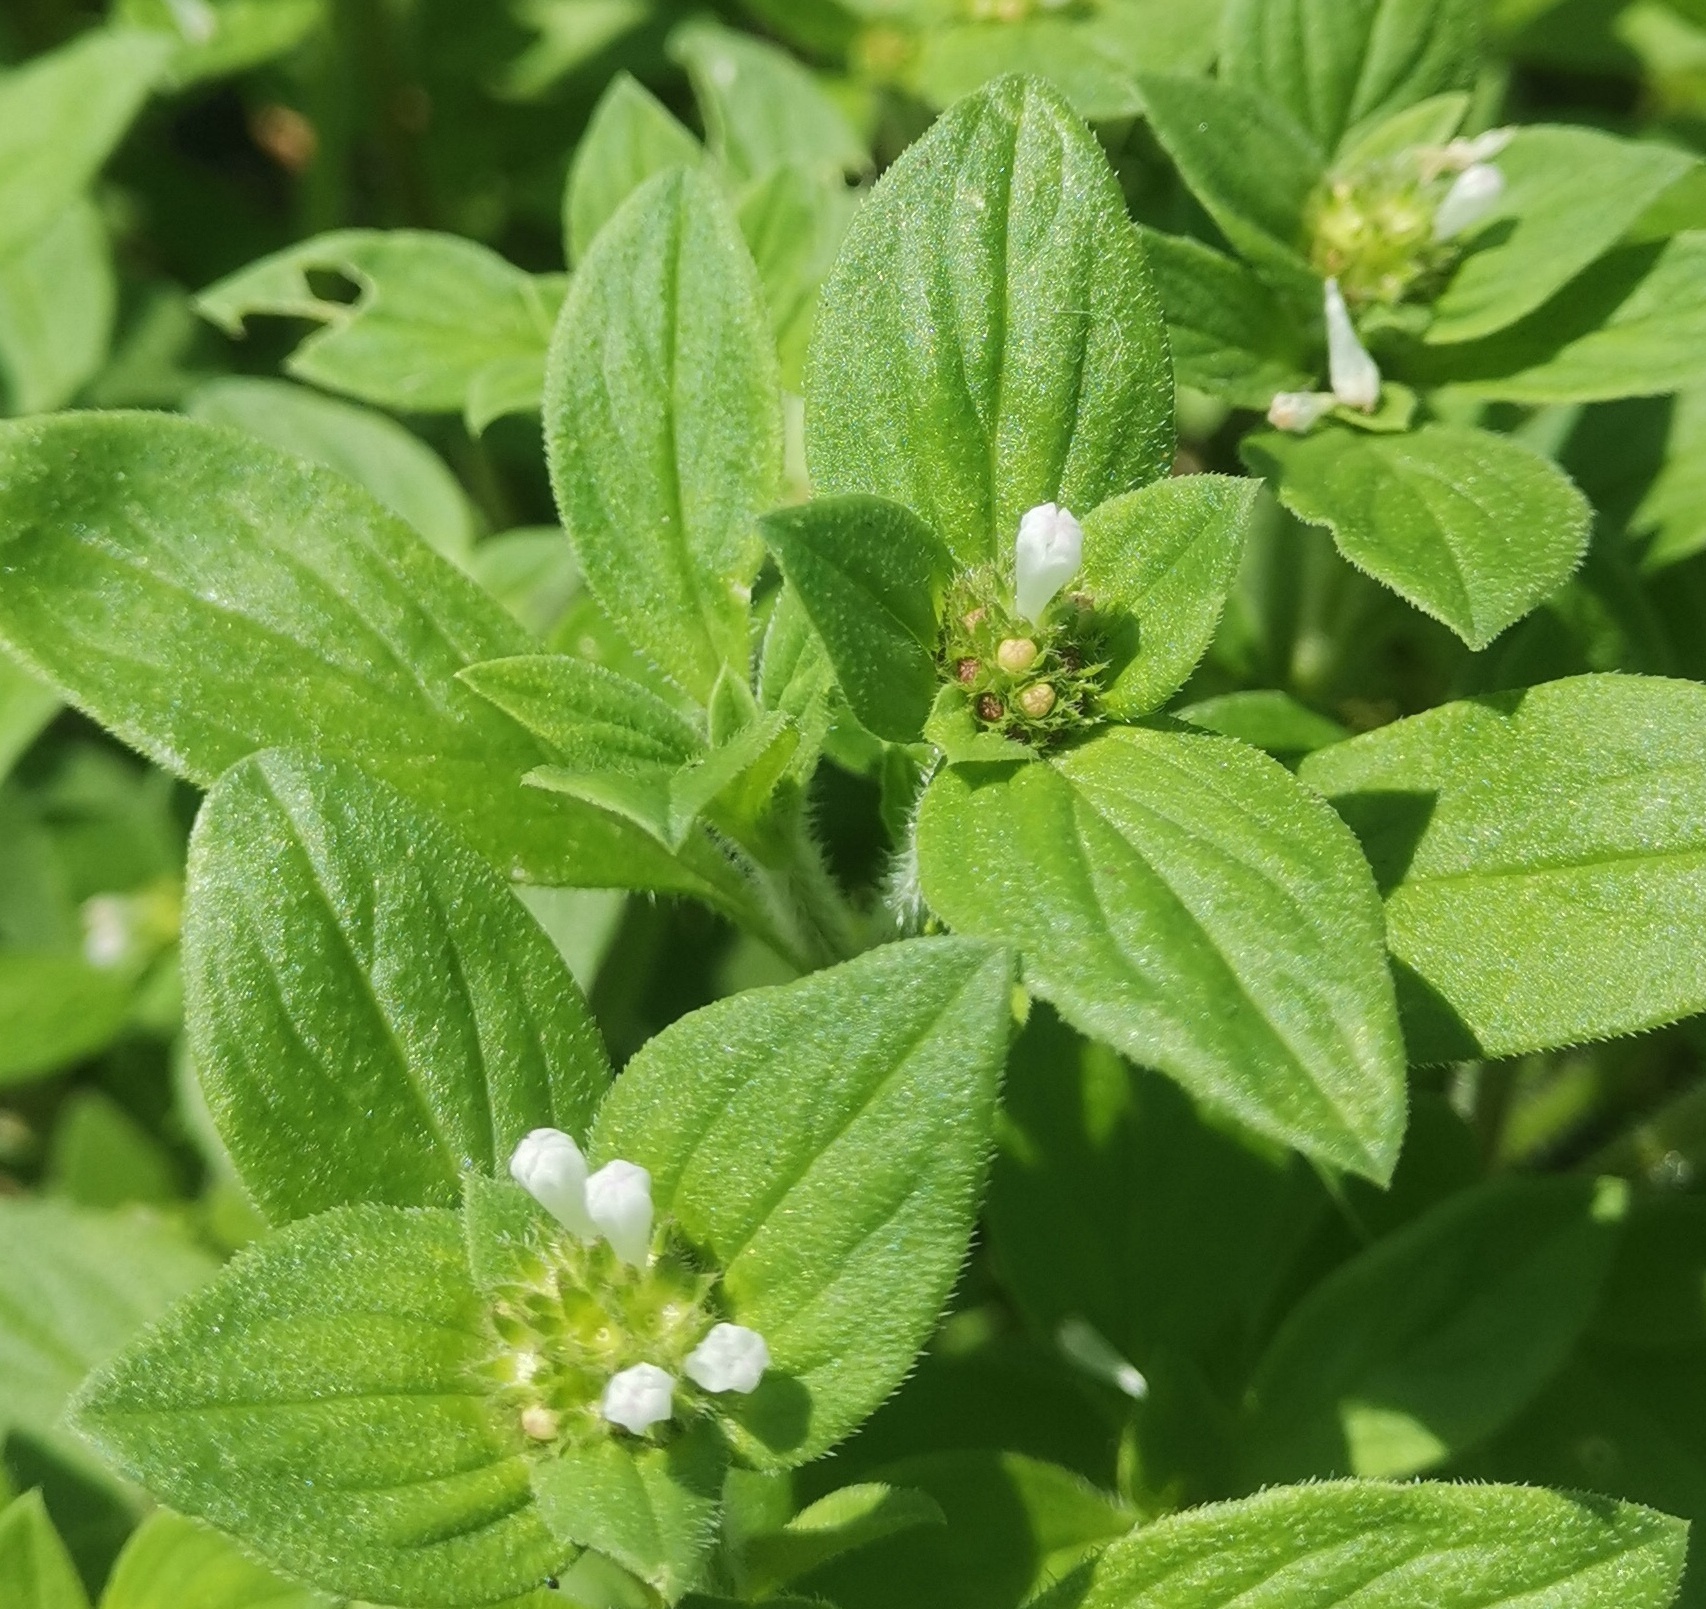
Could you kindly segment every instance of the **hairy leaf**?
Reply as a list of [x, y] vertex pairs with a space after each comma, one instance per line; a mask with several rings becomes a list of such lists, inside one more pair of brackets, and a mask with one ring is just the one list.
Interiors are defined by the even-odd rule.
[[1706, 692], [1697, 683], [1628, 676], [1586, 676], [1445, 706], [1310, 756], [1302, 772], [1356, 828], [1386, 894], [1388, 941], [1398, 967], [1408, 1038], [1418, 1061], [1512, 1055], [1647, 1029], [1706, 1008], [1706, 755]]
[[1325, 1162], [1384, 1182], [1395, 1163], [1404, 1124], [1404, 1054], [1382, 949], [1378, 902], [1369, 870], [1339, 821], [1278, 764], [1239, 743], [1210, 736], [1116, 727], [1048, 765], [947, 770], [930, 783], [918, 823], [918, 857], [925, 898], [952, 927], [1019, 947], [1027, 986], [1055, 1004], [1068, 1021], [1255, 1128]]
[[627, 72], [618, 72], [600, 98], [575, 153], [565, 194], [564, 228], [569, 261], [580, 262], [599, 231], [629, 197], [649, 179], [671, 167], [697, 165], [705, 154], [697, 138], [654, 96]]
[[1164, 473], [1172, 457], [1171, 386], [1161, 309], [1116, 180], [1095, 140], [1052, 89], [1035, 80], [1004, 78], [951, 110], [889, 170], [860, 211], [825, 290], [807, 373], [807, 446], [814, 484], [821, 495], [874, 494], [904, 504], [932, 525], [962, 565], [1008, 562], [1021, 517], [1034, 506], [1054, 500], [1081, 514]]
[[1184, 683], [1210, 644], [1237, 571], [1255, 507], [1258, 488], [1247, 480], [1195, 474], [1163, 481], [1103, 505], [1085, 520], [1085, 560], [1079, 584], [1091, 594], [1108, 627], [1109, 678], [1101, 703], [1108, 714], [1133, 719], [1157, 709]]
[[1329, 528], [1346, 557], [1479, 650], [1557, 591], [1575, 571], [1587, 548], [1592, 513], [1586, 499], [1561, 470], [1542, 454], [1507, 437], [1461, 426], [1428, 423], [1415, 431], [1382, 435], [1331, 426], [1301, 438], [1270, 431], [1246, 439], [1242, 450], [1247, 462], [1271, 479], [1280, 501], [1302, 520]]
[[754, 267], [712, 178], [678, 169], [648, 181], [602, 232], [579, 270], [553, 342], [545, 413], [547, 449], [557, 503], [587, 580], [604, 611], [635, 647], [694, 698], [704, 704], [723, 665], [747, 666], [748, 590], [763, 557], [754, 518], [777, 499], [781, 473], [781, 416], [774, 351]]
[[512, 1596], [536, 1585], [572, 1551], [546, 1533], [533, 1505], [521, 1428], [505, 1423], [477, 1381], [476, 1368], [496, 1347], [468, 1273], [459, 1219], [449, 1212], [359, 1206], [297, 1222], [238, 1256], [218, 1277], [91, 1378], [79, 1396], [74, 1422], [114, 1463], [182, 1512], [207, 1520], [291, 1574], [328, 1592], [437, 1609]]
[[424, 813], [352, 768], [275, 751], [239, 764], [208, 796], [192, 844], [184, 956], [190, 1046], [213, 1117], [244, 1183], [267, 1215], [281, 1221], [355, 1201], [454, 1206], [464, 1172], [500, 1169], [525, 1133], [546, 1125], [584, 1134], [610, 1074], [582, 995], [549, 940], [493, 869]]
[[621, 823], [520, 788], [521, 779], [546, 753], [454, 677], [467, 664], [526, 652], [528, 637], [500, 607], [355, 486], [236, 433], [163, 415], [65, 415], [0, 428], [0, 641], [47, 682], [163, 766], [207, 787], [230, 765], [258, 749], [297, 744], [325, 757], [348, 756], [450, 819], [498, 864], [546, 883], [645, 884], [705, 892], [717, 885], [737, 899], [725, 861], [708, 848], [688, 868]]
[[874, 496], [825, 498], [768, 516], [761, 525], [765, 538], [825, 646], [853, 714], [876, 736], [895, 742], [917, 741], [936, 694], [939, 603], [953, 572], [952, 558], [933, 530], [907, 508]]
[[1347, 1482], [1274, 1489], [1240, 1501], [1191, 1510], [1136, 1530], [1100, 1555], [1082, 1609], [1168, 1609], [1184, 1600], [1194, 1609], [1234, 1609], [1265, 1596], [1288, 1604], [1305, 1591], [1310, 1609], [1410, 1609], [1431, 1597], [1456, 1609], [1500, 1609], [1515, 1602], [1538, 1609], [1566, 1609], [1614, 1603], [1621, 1609], [1666, 1609], [1680, 1580], [1687, 1532], [1683, 1523], [1632, 1505], [1513, 1487]]
[[24, 414], [50, 411], [67, 404], [96, 373], [106, 359], [116, 311], [117, 288], [105, 224], [92, 202], [78, 197], [25, 246], [0, 259], [0, 369], [10, 413]]
[[201, 1524], [165, 1510], [155, 1510], [134, 1533], [117, 1562], [101, 1602], [101, 1609], [332, 1609], [329, 1600], [307, 1588], [287, 1582], [244, 1555], [234, 1544]]
[[1227, 81], [1268, 97], [1286, 110], [1331, 153], [1355, 126], [1384, 118], [1442, 92], [1470, 87], [1478, 64], [1481, 10], [1474, 0], [1232, 0], [1222, 28], [1221, 75]]
[[733, 1405], [746, 1455], [772, 1468], [805, 1462], [840, 1440], [899, 1384], [935, 1323], [964, 1259], [990, 1148], [995, 1095], [1008, 1037], [1010, 961], [1004, 952], [966, 940], [934, 939], [892, 945], [786, 988], [750, 992], [696, 1012], [653, 1039], [629, 1065], [600, 1112], [593, 1136], [594, 1161], [620, 1156], [650, 1169], [656, 1203], [725, 1270], [723, 1286], [733, 1318], [765, 1335], [774, 1364], [757, 1392]]
[[0, 1584], [8, 1609], [89, 1609], [89, 1602], [73, 1562], [54, 1527], [39, 1491], [25, 1494], [0, 1509]]
[[[479, 244], [453, 235], [415, 231], [342, 230], [299, 242], [222, 280], [198, 296], [197, 310], [235, 336], [254, 313], [306, 319], [325, 326], [298, 346], [285, 366], [298, 379], [395, 411], [464, 414], [475, 431], [505, 411], [522, 411], [539, 406], [547, 346], [565, 288], [560, 277], [527, 275]], [[360, 291], [353, 302], [330, 300], [315, 291], [309, 273], [339, 273]]]

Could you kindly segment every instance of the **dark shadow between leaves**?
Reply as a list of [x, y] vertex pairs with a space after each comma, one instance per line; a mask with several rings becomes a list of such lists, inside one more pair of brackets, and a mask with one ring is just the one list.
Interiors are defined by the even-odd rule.
[[1475, 1035], [1447, 999], [1428, 980], [1394, 956], [1391, 963], [1400, 1016], [1409, 1060], [1415, 1066], [1429, 1066], [1481, 1058], [1486, 1054]]
[[1439, 803], [1438, 790], [1372, 790], [1333, 796], [1331, 803], [1357, 836], [1374, 871], [1377, 886], [1383, 898], [1402, 882]]
[[738, 1416], [741, 1425], [770, 1451], [780, 1454], [793, 1452], [804, 1444], [810, 1431], [813, 1405], [811, 1395], [803, 1383], [793, 1377], [772, 1372], [766, 1375], [756, 1390], [739, 1405]]

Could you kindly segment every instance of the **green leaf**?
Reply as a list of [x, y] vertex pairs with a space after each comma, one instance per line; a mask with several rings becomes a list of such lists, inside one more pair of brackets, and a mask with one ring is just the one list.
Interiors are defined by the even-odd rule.
[[782, 1528], [752, 1536], [738, 1551], [738, 1569], [747, 1597], [765, 1597], [837, 1558], [885, 1538], [924, 1526], [942, 1526], [948, 1523], [940, 1505], [925, 1492], [878, 1482], [842, 1487], [797, 1513]]
[[[396, 412], [464, 413], [476, 431], [497, 414], [472, 405], [483, 396], [497, 396], [518, 410], [538, 405], [551, 329], [564, 294], [561, 277], [528, 275], [477, 243], [452, 235], [415, 231], [342, 230], [299, 242], [218, 282], [197, 298], [196, 309], [235, 337], [251, 314], [272, 314], [310, 320], [324, 327], [297, 347], [284, 367], [296, 378]], [[343, 275], [359, 289], [354, 302], [330, 300], [314, 290], [309, 273]]]
[[1616, 1603], [1619, 1609], [1667, 1609], [1680, 1580], [1687, 1534], [1683, 1523], [1632, 1505], [1513, 1487], [1344, 1482], [1275, 1489], [1244, 1500], [1199, 1508], [1135, 1530], [1098, 1558], [1082, 1609], [1161, 1609], [1176, 1602], [1179, 1584], [1189, 1582], [1191, 1609], [1230, 1609], [1265, 1596], [1287, 1603], [1304, 1590], [1311, 1609], [1409, 1609], [1430, 1597], [1455, 1609], [1498, 1609], [1518, 1602], [1545, 1609]]
[[1302, 333], [1272, 291], [1242, 264], [1193, 239], [1146, 229], [1143, 242], [1164, 305], [1177, 380], [1237, 406], [1265, 411], [1277, 392], [1308, 389], [1316, 374]]
[[518, 0], [513, 12], [518, 23], [538, 30], [541, 36], [506, 68], [497, 86], [502, 94], [522, 101], [539, 97], [561, 78], [585, 65], [650, 20], [655, 13], [651, 0]]
[[1335, 166], [1343, 172], [1398, 157], [1417, 146], [1442, 145], [1458, 134], [1473, 103], [1469, 92], [1447, 92], [1430, 97], [1360, 129], [1339, 150]]
[[44, 1185], [50, 1191], [88, 1207], [107, 1208], [134, 1203], [165, 1204], [182, 1195], [176, 1163], [163, 1144], [115, 1101], [97, 1089], [82, 1089], [68, 1099], [54, 1127]]
[[1054, 91], [1038, 81], [1006, 77], [950, 111], [887, 172], [858, 214], [825, 290], [807, 373], [807, 446], [813, 481], [820, 495], [869, 493], [904, 504], [929, 522], [963, 565], [1009, 562], [1018, 523], [1030, 508], [1053, 500], [1081, 513], [1164, 474], [1173, 457], [1172, 390], [1160, 307], [1117, 182], [1097, 143]]
[[641, 772], [683, 766], [704, 752], [704, 737], [678, 710], [642, 686], [596, 664], [568, 656], [524, 656], [471, 666], [459, 678], [543, 741], [561, 759], [575, 769]]
[[791, 392], [799, 392], [821, 290], [859, 203], [857, 193], [848, 191], [839, 180], [828, 181], [796, 164], [785, 164], [748, 188], [739, 205], [739, 224], [758, 269], [782, 366], [783, 383]]
[[59, 1071], [107, 1047], [123, 1027], [133, 990], [129, 978], [92, 966], [76, 955], [19, 950], [0, 952], [0, 1087]]
[[722, 666], [748, 664], [748, 590], [763, 557], [753, 520], [779, 496], [782, 444], [776, 358], [755, 270], [713, 179], [679, 168], [650, 180], [604, 229], [580, 268], [553, 341], [545, 411], [547, 449], [557, 503], [594, 597], [630, 642], [699, 702], [705, 702]]
[[844, 113], [804, 66], [774, 45], [707, 20], [695, 20], [677, 29], [670, 39], [670, 54], [687, 69], [702, 111], [712, 152], [736, 183], [762, 179], [783, 163], [795, 162], [829, 178], [859, 172], [869, 164], [869, 153]]
[[232, 1542], [201, 1525], [169, 1511], [157, 1510], [140, 1525], [120, 1556], [101, 1602], [101, 1609], [330, 1609], [329, 1601], [309, 1589], [291, 1584], [247, 1558]]
[[585, 255], [599, 231], [620, 208], [623, 202], [650, 178], [674, 166], [696, 166], [705, 156], [698, 139], [629, 73], [617, 73], [595, 107], [571, 165], [565, 196], [564, 227], [569, 260], [578, 263]]
[[1411, 1052], [1421, 1062], [1507, 1056], [1648, 1029], [1706, 1008], [1706, 900], [1699, 869], [1706, 860], [1706, 691], [1695, 683], [1641, 677], [1587, 676], [1445, 706], [1313, 755], [1303, 766], [1305, 780], [1326, 794], [1358, 832], [1387, 894], [1387, 939], [1398, 966]]
[[1437, 301], [1425, 339], [1436, 346], [1475, 340], [1510, 326], [1548, 301], [1556, 292], [1615, 245], [1654, 200], [1688, 170], [1695, 160], [1680, 150], [1650, 142], [1625, 141], [1587, 128], [1536, 126], [1521, 129], [1498, 161], [1508, 185], [1498, 211], [1481, 226], [1476, 239], [1491, 242], [1471, 251]]
[[200, 386], [188, 399], [185, 410], [192, 418], [232, 427], [307, 460], [330, 468], [368, 490], [376, 500], [411, 525], [438, 553], [462, 565], [469, 558], [480, 520], [470, 500], [442, 460], [415, 435], [383, 414], [281, 381], [244, 377], [222, 377]]
[[57, 50], [39, 56], [0, 79], [0, 261], [35, 242], [83, 194], [120, 141], [158, 79], [172, 46], [145, 31], [119, 29], [95, 29]]
[[1441, 92], [1470, 88], [1480, 61], [1480, 7], [1475, 0], [1232, 0], [1223, 25], [1220, 72], [1225, 81], [1266, 97], [1289, 112], [1329, 152], [1337, 149], [1351, 128], [1390, 116]]
[[946, 108], [1004, 74], [1024, 73], [1046, 80], [1083, 119], [1129, 119], [1143, 109], [1131, 61], [1114, 43], [1101, 36], [1093, 21], [1045, 16], [1023, 20], [952, 24], [925, 32], [907, 80], [929, 104]]
[[1313, 137], [1274, 102], [1234, 84], [1180, 75], [1146, 75], [1140, 79], [1149, 124], [1188, 185], [1233, 246], [1254, 265], [1285, 282], [1299, 282], [1319, 294], [1313, 274], [1298, 250], [1305, 207], [1324, 170], [1325, 155]]
[[[1652, 573], [1706, 550], [1706, 388], [1693, 390], [1675, 399], [1663, 464], [1628, 521], [1631, 534], [1648, 542], [1641, 556], [1641, 570]], [[4, 773], [5, 741], [0, 735], [0, 774]], [[0, 693], [0, 708], [4, 708], [4, 696]], [[0, 733], [5, 729], [0, 716]]]
[[72, 1560], [54, 1528], [39, 1491], [29, 1492], [0, 1509], [0, 1584], [8, 1609], [89, 1609], [89, 1602]]
[[1095, 598], [1099, 619], [1106, 619], [1110, 672], [1101, 705], [1115, 718], [1133, 719], [1160, 707], [1189, 677], [1211, 642], [1238, 568], [1254, 512], [1259, 487], [1248, 479], [1203, 475], [1171, 478], [1104, 504], [1085, 519], [1085, 560], [1079, 584]]
[[819, 1570], [801, 1583], [802, 1591], [819, 1592], [843, 1609], [1016, 1609], [1072, 1570], [1100, 1546], [1129, 1531], [1135, 1517], [1128, 1508], [1067, 1469], [1010, 1452], [952, 1451], [921, 1456], [881, 1467], [883, 1480], [915, 1489], [939, 1506], [947, 1525], [914, 1528]]
[[40, 236], [0, 260], [0, 373], [4, 373], [9, 411], [18, 414], [46, 412], [66, 405], [99, 370], [107, 357], [117, 303], [117, 289], [105, 224], [92, 202], [78, 197], [42, 229]]
[[297, 1222], [240, 1254], [209, 1287], [181, 1305], [85, 1384], [74, 1411], [75, 1426], [117, 1465], [183, 1513], [207, 1520], [286, 1572], [328, 1592], [443, 1609], [521, 1594], [562, 1564], [567, 1550], [544, 1530], [534, 1509], [520, 1425], [508, 1424], [478, 1383], [477, 1366], [498, 1347], [470, 1282], [459, 1220], [453, 1213], [358, 1206]]
[[1212, 697], [1174, 711], [1179, 720], [1248, 743], [1278, 756], [1300, 756], [1351, 737], [1349, 730], [1278, 690], [1252, 690]]
[[1537, 1395], [1566, 1360], [1596, 1304], [1627, 1204], [1626, 1186], [1581, 1179], [1504, 1179], [1456, 1196], [1337, 1269], [1294, 1308], [1269, 1346], [1254, 1378], [1245, 1436], [1246, 1475], [1253, 1486], [1317, 1475], [1410, 1476], [1436, 1467], [1498, 1431]]
[[1207, 735], [1116, 728], [1049, 764], [941, 773], [926, 792], [918, 827], [918, 855], [925, 899], [953, 927], [1020, 947], [1027, 987], [1053, 1002], [1073, 1025], [1177, 1079], [1194, 1095], [1316, 1159], [1385, 1182], [1395, 1162], [1404, 1126], [1404, 1055], [1382, 949], [1379, 907], [1369, 870], [1339, 821], [1279, 765], [1243, 745]]
[[760, 1388], [733, 1408], [744, 1456], [769, 1468], [813, 1459], [848, 1434], [900, 1383], [936, 1321], [962, 1265], [984, 1176], [1009, 1021], [1010, 960], [1003, 952], [965, 940], [919, 940], [889, 946], [785, 988], [752, 991], [694, 1013], [655, 1037], [630, 1064], [600, 1111], [591, 1146], [596, 1161], [620, 1155], [650, 1169], [658, 1208], [722, 1267], [731, 1318], [764, 1334], [774, 1363]]
[[630, 1448], [609, 1439], [586, 1448], [571, 1448], [534, 1466], [534, 1487], [541, 1519], [563, 1542], [596, 1550], [652, 1586], [671, 1605], [702, 1581], [715, 1538], [728, 1452], [714, 1426], [703, 1421], [666, 1447]]
[[867, 495], [824, 498], [767, 516], [761, 523], [763, 535], [826, 649], [854, 716], [874, 735], [895, 742], [917, 741], [938, 689], [938, 612], [953, 571], [952, 557], [931, 528], [905, 507]]
[[1431, 423], [1406, 434], [1373, 434], [1329, 426], [1302, 438], [1268, 431], [1247, 438], [1241, 450], [1248, 464], [1269, 478], [1280, 501], [1300, 519], [1329, 528], [1346, 558], [1480, 650], [1548, 598], [1570, 578], [1586, 553], [1592, 513], [1585, 497], [1550, 459], [1509, 437], [1460, 426]]
[[1450, 384], [1476, 397], [1525, 403], [1572, 403], [1668, 393], [1706, 382], [1706, 231], [1685, 233], [1661, 245], [1613, 251], [1569, 283], [1540, 309], [1491, 337], [1450, 347], [1426, 347], [1404, 358], [1405, 371], [1433, 384]]
[[166, 78], [170, 87], [177, 88], [238, 73], [289, 52], [322, 22], [326, 9], [324, 0], [177, 0], [122, 0], [113, 8], [115, 19], [139, 28], [150, 28], [170, 38], [174, 48]]
[[158, 1218], [142, 1214], [97, 1213], [52, 1200], [0, 1200], [0, 1435], [23, 1430], [82, 1468], [90, 1464], [90, 1455], [61, 1425], [65, 1401], [91, 1368], [106, 1361], [173, 1302], [213, 1276], [215, 1263]]
[[482, 540], [469, 559], [467, 572], [537, 637], [549, 636], [580, 593], [581, 581], [573, 550], [560, 526], [524, 527]]
[[695, 853], [693, 871], [619, 823], [547, 799], [518, 785], [546, 753], [454, 678], [467, 664], [524, 653], [530, 641], [509, 616], [357, 487], [231, 431], [157, 415], [85, 414], [0, 426], [0, 559], [12, 584], [0, 591], [0, 639], [43, 680], [167, 768], [204, 786], [256, 749], [297, 744], [322, 755], [350, 756], [457, 824], [495, 862], [549, 884], [644, 885], [742, 897], [720, 855]]
[[610, 1077], [585, 1001], [554, 948], [495, 871], [424, 813], [351, 768], [275, 751], [234, 767], [207, 798], [192, 841], [183, 946], [190, 1049], [215, 1121], [250, 1195], [276, 1221], [355, 1201], [453, 1206], [466, 1171], [500, 1169], [525, 1133], [546, 1125], [584, 1134]]

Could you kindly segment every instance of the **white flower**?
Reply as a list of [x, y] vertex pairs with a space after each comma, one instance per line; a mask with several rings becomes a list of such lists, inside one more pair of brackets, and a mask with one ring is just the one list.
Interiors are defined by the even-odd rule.
[[585, 1182], [585, 1205], [590, 1218], [621, 1260], [635, 1267], [643, 1267], [648, 1259], [653, 1225], [653, 1207], [648, 1170], [620, 1159], [606, 1165]]
[[509, 1165], [510, 1175], [571, 1233], [589, 1240], [597, 1234], [597, 1226], [586, 1209], [587, 1163], [577, 1144], [567, 1133], [551, 1128], [540, 1128], [529, 1133], [516, 1148]]
[[652, 1426], [671, 1417], [674, 1381], [669, 1373], [653, 1364], [642, 1363], [619, 1372], [608, 1383], [601, 1404], [601, 1412], [606, 1420], [637, 1435], [643, 1434]]
[[1296, 434], [1305, 434], [1336, 404], [1337, 398], [1331, 393], [1301, 392], [1284, 392], [1275, 394], [1267, 414], [1269, 423], [1277, 429]]
[[684, 1366], [687, 1376], [706, 1391], [716, 1393], [730, 1392], [749, 1393], [755, 1389], [769, 1365], [769, 1351], [763, 1337], [751, 1329], [728, 1323], [718, 1323], [688, 1357]]
[[1371, 412], [1378, 406], [1381, 392], [1381, 376], [1377, 364], [1361, 343], [1336, 279], [1330, 278], [1325, 283], [1324, 306], [1329, 348], [1329, 370], [1332, 392], [1340, 404]]
[[97, 968], [108, 969], [120, 966], [132, 957], [135, 939], [132, 903], [119, 895], [100, 895], [86, 901], [81, 912], [84, 933], [83, 954], [88, 963]]
[[1478, 164], [1491, 162], [1511, 145], [1517, 131], [1514, 127], [1502, 127], [1489, 130], [1471, 138], [1455, 138], [1445, 147], [1453, 168], [1465, 170]]
[[1478, 163], [1464, 170], [1453, 184], [1436, 211], [1433, 232], [1436, 241], [1445, 242], [1456, 238], [1489, 218], [1497, 209], [1506, 189], [1505, 177], [1499, 167], [1486, 163]]
[[1051, 503], [1032, 508], [1021, 520], [1015, 549], [1016, 602], [1019, 615], [1038, 623], [1049, 604], [1078, 571], [1082, 562], [1083, 528], [1070, 512]]

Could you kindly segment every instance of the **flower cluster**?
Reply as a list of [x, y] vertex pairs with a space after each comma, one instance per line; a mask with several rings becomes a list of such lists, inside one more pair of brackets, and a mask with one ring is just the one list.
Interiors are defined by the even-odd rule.
[[1418, 147], [1355, 174], [1334, 179], [1313, 208], [1310, 225], [1312, 262], [1324, 273], [1323, 318], [1328, 340], [1329, 392], [1281, 392], [1273, 398], [1268, 418], [1277, 429], [1302, 434], [1336, 406], [1371, 413], [1380, 405], [1382, 373], [1358, 335], [1351, 304], [1396, 303], [1439, 276], [1458, 254], [1458, 241], [1492, 216], [1503, 199], [1507, 181], [1493, 161], [1508, 145], [1513, 131], [1497, 129], [1471, 139], [1455, 139], [1441, 146]]
[[941, 656], [944, 676], [961, 689], [977, 724], [1020, 742], [1040, 745], [1062, 733], [1092, 723], [1103, 664], [1100, 641], [1088, 597], [1073, 593], [1060, 605], [1056, 601], [1081, 568], [1084, 534], [1072, 513], [1051, 503], [1030, 510], [1022, 519], [1016, 541], [1012, 600], [991, 574], [979, 571], [963, 576], [950, 594]]
[[503, 1296], [494, 1319], [510, 1350], [505, 1383], [525, 1389], [530, 1399], [521, 1416], [522, 1429], [537, 1441], [554, 1441], [566, 1430], [565, 1416], [591, 1406], [603, 1424], [640, 1436], [674, 1416], [681, 1377], [708, 1394], [749, 1393], [756, 1388], [769, 1365], [768, 1346], [757, 1332], [733, 1323], [713, 1321], [704, 1304], [715, 1281], [672, 1252], [656, 1249], [650, 1173], [634, 1163], [616, 1159], [593, 1173], [574, 1138], [553, 1128], [527, 1134], [510, 1161], [510, 1174], [566, 1231], [569, 1239], [539, 1261], [532, 1278]]

